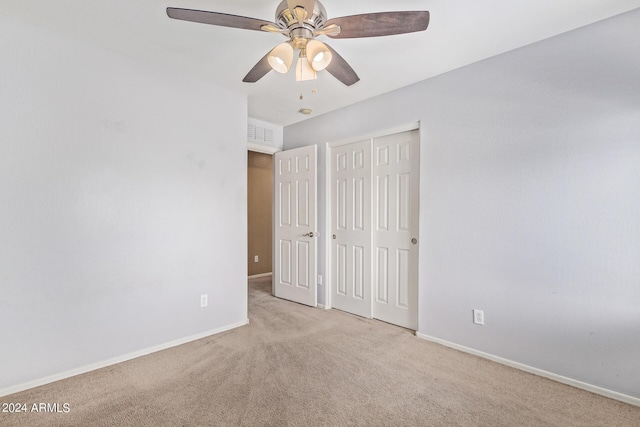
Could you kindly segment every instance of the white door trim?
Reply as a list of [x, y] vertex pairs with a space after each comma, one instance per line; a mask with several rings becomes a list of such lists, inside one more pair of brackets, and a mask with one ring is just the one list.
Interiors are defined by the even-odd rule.
[[248, 142], [247, 147], [248, 151], [258, 152], [261, 153], [266, 154], [270, 154], [272, 155], [278, 152], [283, 151], [281, 149], [274, 147], [267, 146], [259, 144]]
[[[399, 125], [394, 127], [369, 133], [355, 137], [350, 137], [345, 139], [327, 142], [327, 148], [339, 146], [348, 144], [360, 141], [367, 139], [372, 139], [386, 136], [398, 133], [406, 132], [420, 129], [420, 121], [412, 122], [403, 125]], [[327, 160], [331, 159], [328, 156]]]
[[[332, 207], [331, 200], [331, 148], [360, 141], [367, 139], [372, 139], [385, 136], [409, 131], [418, 130], [421, 145], [423, 134], [420, 121], [416, 121], [377, 131], [355, 137], [350, 137], [345, 139], [328, 142], [326, 142], [325, 159], [325, 219], [326, 217], [324, 238], [325, 244], [325, 267], [323, 272], [324, 280], [324, 289], [325, 303], [323, 308], [328, 309], [332, 309], [331, 296], [331, 291], [333, 284], [331, 280], [332, 263], [331, 244], [331, 231], [333, 227], [331, 220]], [[421, 244], [422, 238], [418, 237], [418, 251]], [[419, 167], [418, 180], [423, 169]], [[420, 304], [418, 301], [418, 317], [420, 312]], [[418, 264], [418, 281], [420, 276], [420, 270]], [[420, 217], [420, 208], [419, 210], [419, 219]]]

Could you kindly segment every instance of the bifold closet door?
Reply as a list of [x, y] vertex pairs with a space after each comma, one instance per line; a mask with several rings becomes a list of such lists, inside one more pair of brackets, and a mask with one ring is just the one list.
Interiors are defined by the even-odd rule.
[[363, 141], [334, 147], [331, 150], [331, 241], [331, 307], [369, 318], [372, 318], [371, 253], [372, 244], [371, 223], [371, 173], [372, 169], [371, 152], [371, 139]]
[[394, 324], [416, 330], [418, 321], [418, 244], [419, 152], [419, 132], [415, 130], [374, 139], [373, 198], [373, 270], [374, 280], [373, 317]]

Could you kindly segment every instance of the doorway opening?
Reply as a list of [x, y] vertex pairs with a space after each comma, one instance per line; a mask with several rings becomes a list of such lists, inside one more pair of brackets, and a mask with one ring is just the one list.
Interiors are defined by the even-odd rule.
[[272, 204], [273, 198], [273, 155], [249, 150], [247, 169], [247, 224], [248, 236], [247, 269], [249, 278], [265, 277], [272, 275], [272, 240], [273, 208]]

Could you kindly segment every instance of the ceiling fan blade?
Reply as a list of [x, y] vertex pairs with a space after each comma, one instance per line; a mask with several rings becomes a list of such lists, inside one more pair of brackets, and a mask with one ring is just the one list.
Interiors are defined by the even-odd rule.
[[213, 25], [252, 30], [261, 31], [263, 26], [278, 27], [273, 22], [246, 17], [234, 15], [215, 12], [167, 7], [167, 14], [170, 18]]
[[242, 82], [249, 83], [255, 83], [267, 74], [272, 68], [268, 61], [268, 57], [271, 52], [270, 50], [248, 73], [244, 78]]
[[332, 59], [329, 65], [325, 69], [337, 79], [347, 86], [350, 86], [361, 80], [349, 64], [333, 49], [329, 45], [325, 44], [325, 45], [329, 50], [332, 54]]
[[408, 33], [423, 31], [428, 27], [430, 15], [428, 11], [400, 11], [396, 12], [385, 12], [364, 14], [342, 17], [331, 19], [326, 22], [325, 27], [334, 24], [339, 26], [341, 30], [338, 35], [326, 34], [332, 38], [353, 38], [374, 37]]

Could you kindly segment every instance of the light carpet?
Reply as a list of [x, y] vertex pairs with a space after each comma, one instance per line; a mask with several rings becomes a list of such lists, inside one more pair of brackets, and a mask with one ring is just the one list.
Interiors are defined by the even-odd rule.
[[0, 426], [76, 425], [81, 426], [505, 426], [640, 426], [640, 408], [619, 402], [416, 338], [413, 332], [378, 321], [365, 319], [334, 310], [324, 311], [277, 299], [271, 296], [271, 277], [251, 280], [249, 286], [249, 325], [130, 361], [2, 398], [0, 402], [68, 402], [70, 413], [0, 414]]

